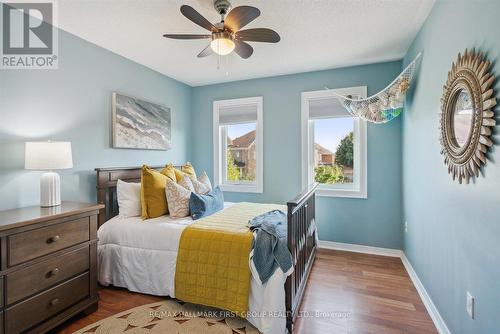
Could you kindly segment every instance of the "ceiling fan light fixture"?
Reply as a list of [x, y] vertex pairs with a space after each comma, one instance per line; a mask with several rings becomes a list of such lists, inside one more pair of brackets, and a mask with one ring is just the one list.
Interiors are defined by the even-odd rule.
[[253, 42], [276, 43], [280, 41], [280, 37], [278, 33], [271, 29], [265, 28], [255, 28], [243, 30], [241, 29], [257, 18], [261, 13], [258, 8], [250, 6], [239, 6], [231, 9], [231, 4], [229, 0], [213, 0], [215, 9], [221, 16], [221, 21], [216, 23], [212, 23], [192, 7], [188, 5], [182, 5], [180, 8], [181, 13], [188, 19], [199, 26], [209, 31], [211, 34], [163, 34], [164, 37], [173, 39], [190, 40], [197, 39], [206, 40], [210, 40], [210, 44], [206, 46], [197, 56], [199, 58], [207, 57], [213, 54], [225, 56], [230, 54], [234, 51], [237, 55], [243, 59], [249, 58], [253, 53], [253, 47], [246, 42]]
[[226, 55], [230, 54], [234, 49], [235, 48], [235, 44], [230, 34], [226, 32], [221, 32], [219, 33], [214, 33], [212, 36], [212, 40], [210, 44], [211, 48], [215, 53], [223, 56]]

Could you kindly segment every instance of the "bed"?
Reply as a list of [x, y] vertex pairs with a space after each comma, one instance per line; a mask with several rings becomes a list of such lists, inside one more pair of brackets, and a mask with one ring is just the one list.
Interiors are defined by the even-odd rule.
[[[97, 201], [106, 206], [99, 213], [99, 282], [104, 285], [112, 285], [126, 288], [132, 291], [156, 295], [175, 297], [174, 282], [177, 249], [183, 229], [193, 223], [189, 217], [175, 219], [168, 216], [164, 216], [149, 220], [147, 224], [142, 223], [141, 217], [119, 218], [116, 194], [116, 184], [119, 179], [128, 182], [140, 182], [141, 167], [96, 168], [97, 178]], [[286, 327], [289, 333], [293, 332], [293, 327], [311, 268], [315, 258], [317, 243], [315, 225], [315, 193], [316, 185], [311, 185], [295, 198], [287, 202], [288, 247], [292, 255], [293, 271], [287, 276], [279, 267], [267, 283], [262, 285], [253, 278], [251, 281], [247, 320], [264, 333], [275, 333], [281, 328]], [[282, 316], [263, 317], [251, 315], [279, 311]], [[255, 269], [249, 261], [250, 268], [253, 274]], [[225, 203], [225, 208], [230, 207], [233, 203]], [[151, 168], [160, 170], [164, 166]]]

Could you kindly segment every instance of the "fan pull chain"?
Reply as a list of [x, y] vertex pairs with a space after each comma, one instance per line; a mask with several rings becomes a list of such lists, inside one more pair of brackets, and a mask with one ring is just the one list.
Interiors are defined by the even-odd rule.
[[229, 57], [230, 56], [226, 57], [226, 65], [225, 76], [229, 76], [229, 72], [230, 66], [229, 61]]
[[220, 48], [220, 44], [217, 44], [217, 70], [220, 70], [221, 66], [221, 61]]
[[225, 58], [224, 71], [224, 75], [227, 76], [229, 75], [230, 63], [229, 65], [230, 60], [228, 59], [230, 59], [230, 55], [227, 55]]

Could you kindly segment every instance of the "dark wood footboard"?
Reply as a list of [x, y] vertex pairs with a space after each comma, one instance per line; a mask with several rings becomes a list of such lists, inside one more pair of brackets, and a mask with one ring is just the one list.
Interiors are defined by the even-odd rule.
[[318, 184], [312, 184], [298, 196], [287, 203], [288, 209], [288, 246], [291, 253], [294, 266], [294, 271], [287, 279], [285, 284], [287, 319], [287, 329], [289, 333], [293, 333], [293, 324], [296, 319], [310, 272], [315, 258], [317, 246], [315, 224], [315, 191]]
[[[317, 247], [315, 225], [315, 193], [317, 184], [312, 184], [299, 195], [291, 201], [287, 202], [288, 212], [288, 246], [291, 253], [294, 266], [294, 271], [287, 279], [285, 286], [286, 297], [287, 327], [289, 333], [292, 333], [293, 325], [297, 315], [304, 292], [309, 274], [314, 261]], [[118, 179], [128, 182], [140, 182], [141, 176], [141, 167], [120, 167], [118, 168], [96, 168], [97, 178], [97, 197], [98, 203], [106, 205], [104, 209], [100, 210], [99, 219], [99, 226], [118, 214], [118, 209], [116, 191], [116, 186]], [[160, 170], [164, 166], [155, 166], [154, 169]]]

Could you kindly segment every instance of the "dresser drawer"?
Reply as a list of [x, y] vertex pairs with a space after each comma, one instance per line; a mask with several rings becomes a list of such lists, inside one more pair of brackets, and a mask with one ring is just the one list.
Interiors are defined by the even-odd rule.
[[85, 217], [73, 221], [61, 223], [8, 236], [8, 265], [12, 266], [77, 244], [89, 240], [89, 217]]
[[28, 329], [41, 322], [46, 320], [65, 309], [89, 296], [89, 274], [85, 273], [71, 280], [54, 287], [14, 306], [7, 309], [5, 313], [6, 333], [19, 333]]
[[88, 246], [82, 249], [76, 250], [66, 254], [46, 260], [37, 264], [12, 273], [6, 276], [7, 292], [7, 304], [9, 305], [19, 300], [41, 291], [47, 288], [85, 271], [89, 270], [89, 249]]

